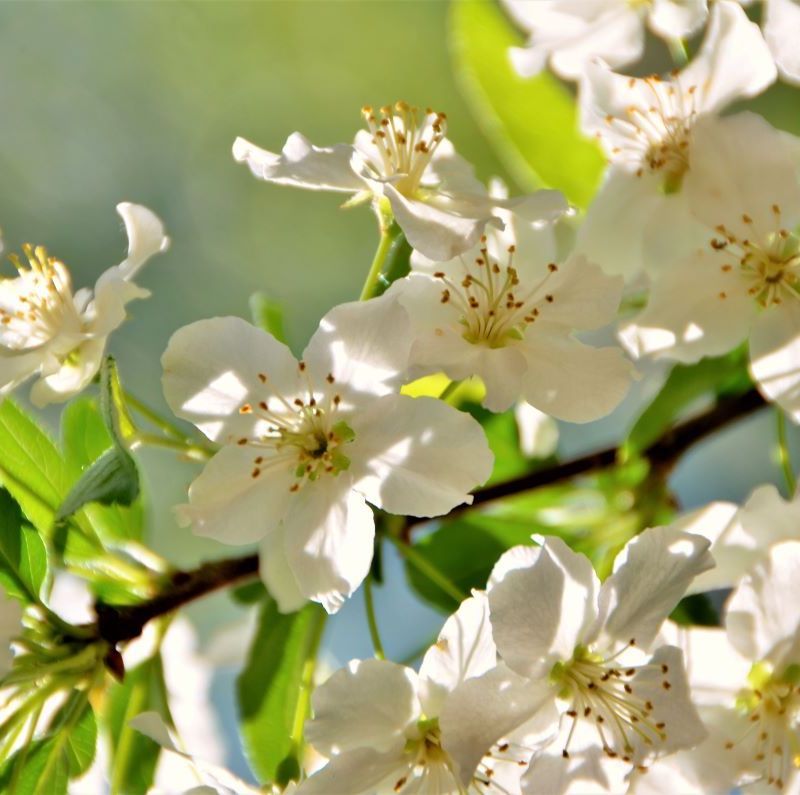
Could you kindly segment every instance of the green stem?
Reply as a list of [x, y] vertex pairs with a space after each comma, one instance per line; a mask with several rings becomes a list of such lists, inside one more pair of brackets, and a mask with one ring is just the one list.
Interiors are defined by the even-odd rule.
[[372, 575], [370, 572], [364, 581], [364, 600], [369, 630], [374, 649], [374, 656], [380, 660], [385, 660], [385, 653], [380, 636], [375, 613], [372, 588]]
[[391, 226], [382, 225], [380, 240], [369, 271], [361, 291], [359, 298], [360, 301], [368, 300], [376, 295], [380, 282], [380, 276], [395, 239]]
[[294, 716], [290, 738], [298, 751], [298, 759], [302, 748], [304, 724], [310, 709], [310, 701], [313, 688], [313, 682], [319, 648], [322, 637], [327, 615], [322, 609], [315, 610], [311, 634], [307, 648], [303, 668], [299, 693]]
[[460, 590], [451, 580], [434, 566], [412, 546], [403, 542], [400, 538], [393, 535], [385, 536], [392, 542], [406, 561], [424, 576], [459, 603], [465, 599], [467, 595]]
[[160, 415], [157, 411], [153, 409], [126, 390], [123, 390], [124, 399], [128, 406], [166, 434], [180, 440], [187, 440], [186, 434], [174, 423]]
[[177, 440], [179, 439], [168, 438], [146, 433], [137, 433], [133, 439], [134, 443], [169, 449], [178, 451], [186, 455], [190, 459], [204, 462], [210, 459], [214, 453], [208, 448], [197, 444], [187, 439]]
[[785, 416], [783, 410], [776, 406], [776, 422], [779, 460], [790, 498], [794, 495], [796, 488], [796, 479], [793, 471], [788, 444]]

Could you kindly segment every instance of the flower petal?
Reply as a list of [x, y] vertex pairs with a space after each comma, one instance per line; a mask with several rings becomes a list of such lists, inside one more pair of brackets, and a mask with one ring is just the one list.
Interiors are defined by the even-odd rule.
[[508, 666], [520, 674], [533, 678], [547, 675], [556, 662], [570, 659], [597, 617], [597, 596], [600, 584], [588, 558], [574, 552], [557, 536], [546, 538], [531, 566], [507, 571], [504, 577], [492, 587], [488, 594], [494, 639], [500, 654]]
[[800, 5], [794, 0], [769, 0], [764, 9], [763, 33], [781, 77], [784, 81], [793, 85], [800, 85], [800, 52], [797, 46], [797, 42], [800, 38]]
[[260, 421], [255, 413], [241, 413], [240, 409], [247, 403], [255, 404], [276, 394], [292, 398], [302, 390], [297, 363], [287, 347], [271, 335], [236, 317], [218, 317], [193, 323], [180, 329], [173, 335], [161, 360], [164, 371], [162, 381], [166, 400], [175, 414], [194, 423], [210, 439], [224, 443], [232, 443], [241, 438], [253, 438]]
[[195, 534], [214, 538], [226, 544], [239, 545], [256, 542], [277, 527], [287, 510], [291, 496], [290, 487], [294, 481], [291, 465], [270, 468], [253, 478], [255, 453], [250, 447], [225, 446], [215, 454], [189, 488], [189, 505], [181, 506], [179, 515], [184, 523], [192, 523]]
[[544, 459], [553, 455], [557, 449], [559, 434], [558, 426], [553, 418], [524, 401], [519, 401], [514, 410], [519, 439], [520, 449], [526, 457]]
[[151, 257], [168, 249], [170, 241], [166, 235], [161, 220], [149, 209], [141, 205], [126, 202], [117, 205], [117, 212], [122, 218], [125, 225], [129, 242], [127, 258], [118, 267], [121, 276], [127, 280], [133, 278], [137, 272], [147, 261]]
[[472, 417], [436, 399], [427, 397], [413, 398], [403, 395], [390, 395], [377, 400], [366, 413], [354, 420], [355, 439], [349, 447], [356, 489], [377, 507], [397, 515], [434, 516], [446, 513], [459, 504], [472, 501], [468, 492], [484, 482], [491, 474], [493, 457], [481, 427]]
[[420, 705], [416, 694], [417, 676], [412, 669], [384, 660], [353, 660], [345, 667], [338, 670], [315, 690], [312, 698], [314, 718], [306, 724], [305, 737], [318, 751], [329, 757], [359, 748], [367, 748], [380, 752], [386, 752], [404, 745], [404, 733], [420, 716]]
[[654, 0], [653, 7], [649, 15], [649, 25], [656, 34], [665, 39], [683, 38], [692, 34], [702, 26], [706, 19], [708, 12], [707, 0]]
[[335, 379], [334, 390], [345, 389], [353, 399], [358, 395], [385, 395], [397, 390], [405, 378], [411, 342], [410, 335], [410, 322], [406, 311], [393, 296], [383, 296], [362, 302], [350, 302], [336, 306], [324, 316], [302, 355], [313, 377], [322, 382], [330, 373]]
[[255, 177], [266, 181], [313, 190], [325, 190], [347, 192], [357, 192], [366, 188], [365, 182], [356, 174], [351, 164], [355, 151], [351, 145], [340, 144], [330, 147], [315, 147], [302, 133], [294, 132], [287, 140], [280, 155], [266, 151], [240, 137], [233, 143], [233, 155], [236, 161], [246, 163]]
[[771, 548], [765, 557], [740, 583], [728, 601], [726, 623], [729, 640], [738, 652], [753, 662], [768, 660], [780, 672], [783, 666], [797, 661], [800, 650], [800, 602], [797, 598], [797, 584], [800, 579], [800, 541], [786, 541]]
[[324, 476], [315, 482], [307, 483], [293, 495], [283, 525], [286, 555], [300, 591], [310, 600], [321, 603], [329, 613], [336, 613], [345, 601], [361, 583], [368, 573], [373, 554], [374, 532], [374, 516], [361, 495], [349, 489], [351, 481], [345, 472], [336, 477]]
[[356, 749], [332, 758], [326, 765], [302, 782], [298, 788], [296, 795], [372, 795], [379, 792], [391, 792], [397, 782], [410, 772], [410, 763], [401, 748], [382, 753], [368, 748]]
[[555, 418], [578, 423], [592, 421], [608, 414], [620, 403], [628, 391], [634, 370], [620, 348], [613, 347], [593, 348], [567, 335], [564, 328], [542, 324], [529, 328], [519, 350], [524, 353], [527, 363], [523, 386], [523, 396], [526, 401]]
[[694, 577], [712, 567], [714, 563], [708, 551], [710, 543], [705, 537], [682, 532], [671, 527], [649, 528], [631, 540], [615, 560], [613, 573], [602, 585], [599, 598], [600, 612], [605, 619], [603, 630], [607, 636], [624, 643], [634, 638], [638, 647], [647, 648], [656, 636], [661, 625], [683, 596]]
[[755, 323], [750, 338], [750, 373], [761, 393], [766, 399], [775, 403], [788, 413], [794, 423], [800, 423], [800, 301], [788, 300], [777, 307], [773, 306], [760, 314]]
[[62, 363], [57, 371], [50, 374], [45, 374], [31, 387], [30, 400], [37, 409], [56, 402], [63, 402], [77, 394], [88, 385], [99, 371], [106, 343], [105, 336], [95, 339], [89, 339], [73, 350], [71, 358]]
[[716, 356], [730, 351], [747, 337], [756, 309], [756, 302], [747, 292], [747, 285], [736, 269], [722, 269], [729, 265], [728, 258], [713, 252], [698, 252], [654, 281], [647, 307], [618, 333], [621, 341], [633, 357], [657, 356], [692, 364], [705, 356]]
[[306, 603], [307, 599], [300, 589], [287, 559], [283, 527], [279, 527], [264, 537], [259, 549], [260, 575], [272, 598], [276, 601], [280, 613], [292, 613], [302, 608]]

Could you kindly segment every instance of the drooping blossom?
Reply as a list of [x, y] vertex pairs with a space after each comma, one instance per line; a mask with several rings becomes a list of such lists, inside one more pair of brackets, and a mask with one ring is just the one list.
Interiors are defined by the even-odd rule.
[[69, 268], [49, 254], [44, 247], [25, 245], [23, 250], [27, 263], [12, 255], [19, 276], [0, 281], [0, 395], [5, 395], [32, 376], [39, 376], [31, 390], [31, 400], [37, 406], [64, 401], [81, 391], [98, 372], [108, 337], [126, 319], [126, 305], [132, 300], [147, 297], [150, 293], [133, 282], [134, 277], [151, 256], [166, 250], [169, 243], [159, 219], [144, 206], [127, 203], [117, 205], [117, 211], [124, 221], [129, 242], [127, 259], [101, 274], [93, 290], [83, 288], [74, 293]]
[[536, 75], [548, 65], [561, 77], [572, 80], [580, 79], [588, 62], [597, 57], [601, 58], [613, 67], [621, 67], [636, 62], [643, 55], [646, 29], [665, 39], [678, 39], [694, 34], [704, 22], [708, 13], [706, 0], [658, 0], [654, 2], [622, 0], [503, 0], [503, 4], [513, 19], [529, 36], [525, 47], [515, 47], [510, 50], [511, 60], [517, 72], [524, 77]]
[[749, 338], [750, 373], [764, 397], [782, 407], [795, 422], [800, 420], [800, 238], [796, 232], [800, 217], [800, 189], [795, 141], [754, 114], [743, 113], [721, 120], [709, 120], [698, 126], [694, 136], [695, 165], [686, 183], [692, 214], [705, 225], [706, 245], [655, 279], [646, 309], [621, 330], [622, 341], [634, 356], [651, 356], [688, 362], [728, 352]]
[[694, 130], [699, 120], [717, 114], [734, 101], [759, 94], [776, 79], [775, 63], [757, 26], [749, 21], [742, 8], [730, 0], [715, 2], [701, 50], [683, 70], [664, 77], [634, 78], [612, 72], [605, 64], [597, 62], [588, 65], [580, 87], [581, 126], [587, 133], [597, 136], [610, 161], [605, 180], [588, 211], [578, 235], [577, 250], [600, 264], [607, 272], [632, 277], [643, 269], [654, 274], [669, 266], [704, 241], [702, 225], [691, 214], [684, 182], [702, 166], [703, 154], [694, 148]]
[[[499, 559], [490, 579], [488, 595], [493, 636], [503, 663], [460, 687], [467, 692], [442, 714], [441, 727], [450, 734], [463, 776], [473, 770], [487, 742], [534, 718], [542, 731], [549, 725], [555, 738], [535, 754], [523, 781], [523, 793], [622, 791], [624, 779], [634, 767], [645, 765], [653, 756], [698, 744], [706, 734], [690, 699], [680, 649], [657, 642], [659, 628], [685, 592], [693, 578], [713, 565], [706, 539], [671, 528], [653, 528], [632, 539], [616, 559], [613, 574], [601, 585], [587, 558], [570, 550], [558, 537], [547, 537], [539, 547], [515, 547]], [[480, 710], [461, 706], [480, 702]]]
[[193, 524], [195, 532], [233, 545], [261, 542], [262, 578], [284, 612], [297, 609], [307, 600], [318, 601], [333, 613], [365, 578], [373, 555], [374, 519], [367, 502], [393, 514], [435, 517], [470, 499], [468, 492], [489, 477], [493, 460], [481, 427], [469, 416], [433, 398], [413, 398], [396, 393], [405, 378], [410, 340], [408, 315], [394, 299], [383, 298], [335, 307], [325, 316], [298, 363], [287, 347], [267, 333], [235, 317], [218, 318], [196, 322], [175, 333], [162, 359], [165, 396], [174, 413], [192, 422], [221, 448], [189, 488], [189, 504], [181, 509], [182, 521]]
[[479, 375], [487, 390], [482, 404], [492, 411], [505, 411], [521, 399], [551, 416], [573, 422], [586, 422], [608, 414], [622, 400], [631, 382], [632, 367], [617, 347], [595, 348], [577, 339], [574, 333], [598, 328], [614, 320], [622, 291], [622, 278], [610, 277], [580, 256], [557, 265], [555, 239], [550, 220], [559, 208], [555, 203], [551, 211], [534, 223], [499, 208], [505, 222], [504, 231], [489, 231], [475, 249], [443, 263], [412, 258], [413, 273], [393, 284], [389, 293], [396, 295], [411, 317], [413, 336], [411, 361], [415, 375], [443, 371], [453, 380]]
[[447, 734], [438, 723], [441, 713], [457, 695], [457, 685], [494, 667], [497, 654], [492, 640], [485, 594], [477, 594], [463, 602], [457, 612], [448, 619], [436, 643], [427, 652], [418, 673], [410, 668], [383, 660], [354, 661], [331, 676], [313, 695], [314, 718], [306, 725], [306, 739], [330, 759], [326, 765], [299, 786], [299, 795], [407, 795], [424, 792], [430, 795], [492, 795], [519, 795], [519, 780], [531, 752], [511, 738], [488, 744], [472, 776], [462, 785], [455, 759], [450, 754]]
[[[447, 137], [446, 114], [412, 107], [403, 101], [377, 110], [366, 106], [362, 112], [368, 129], [357, 132], [353, 145], [340, 144], [330, 147], [315, 147], [299, 131], [290, 135], [280, 155], [264, 150], [242, 138], [237, 138], [232, 149], [235, 159], [248, 165], [255, 176], [268, 182], [314, 190], [324, 190], [352, 194], [348, 205], [371, 200], [380, 214], [389, 214], [396, 220], [413, 248], [434, 259], [449, 259], [476, 244], [486, 225], [501, 225], [483, 185], [475, 178], [472, 166], [458, 155]], [[504, 202], [522, 214], [535, 216], [540, 210], [540, 199], [520, 197]]]

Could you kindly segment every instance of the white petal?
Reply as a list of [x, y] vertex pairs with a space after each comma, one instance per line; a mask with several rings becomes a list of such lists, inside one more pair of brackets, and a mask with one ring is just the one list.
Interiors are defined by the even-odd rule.
[[602, 584], [599, 601], [601, 614], [605, 617], [604, 633], [622, 643], [635, 639], [638, 647], [646, 648], [651, 644], [661, 625], [683, 596], [694, 577], [713, 566], [713, 560], [708, 551], [711, 542], [701, 536], [688, 534], [670, 527], [659, 527], [646, 530], [631, 540], [615, 560], [613, 574]]
[[170, 242], [166, 235], [161, 220], [149, 209], [141, 205], [126, 202], [117, 205], [117, 212], [122, 218], [125, 225], [129, 242], [127, 258], [118, 266], [121, 275], [125, 279], [131, 279], [136, 273], [147, 261], [151, 257], [168, 249]]
[[317, 481], [305, 484], [292, 498], [283, 525], [287, 558], [300, 591], [310, 600], [321, 603], [329, 613], [335, 613], [366, 577], [373, 556], [374, 520], [372, 512], [360, 494], [350, 490], [350, 480], [345, 472], [336, 477], [324, 476]]
[[760, 391], [766, 399], [776, 403], [789, 414], [793, 422], [800, 423], [800, 302], [791, 299], [778, 306], [767, 309], [756, 319], [750, 339], [750, 372]]
[[[757, 25], [749, 21], [742, 7], [732, 0], [720, 0], [713, 5], [707, 32], [700, 50], [680, 75], [679, 80], [686, 91], [692, 86], [697, 86], [699, 111], [706, 113], [719, 110], [735, 100], [753, 96], [761, 92], [776, 79], [775, 64]], [[741, 57], [743, 52], [747, 53], [746, 60]]]
[[563, 328], [547, 327], [543, 323], [529, 328], [520, 349], [527, 360], [527, 369], [523, 386], [523, 398], [537, 408], [558, 419], [579, 423], [595, 420], [610, 413], [624, 398], [630, 386], [634, 369], [621, 350], [614, 347], [594, 348], [568, 336]]
[[0, 396], [7, 394], [28, 378], [38, 372], [49, 355], [49, 346], [34, 349], [31, 353], [12, 353], [0, 347]]
[[355, 439], [349, 447], [348, 455], [353, 459], [353, 476], [357, 479], [354, 487], [376, 506], [397, 515], [434, 516], [446, 513], [459, 504], [471, 501], [470, 491], [488, 479], [493, 465], [493, 457], [481, 427], [472, 417], [436, 399], [427, 397], [413, 398], [403, 395], [390, 395], [376, 401], [369, 411], [354, 420]]
[[481, 675], [496, 665], [496, 650], [492, 637], [489, 615], [488, 601], [485, 594], [476, 592], [474, 596], [465, 600], [446, 622], [433, 646], [426, 652], [419, 670], [423, 691], [422, 701], [425, 714], [435, 716], [440, 714], [442, 704], [450, 691], [467, 679]]
[[315, 147], [300, 132], [294, 132], [287, 140], [280, 155], [263, 150], [241, 137], [236, 139], [233, 146], [233, 154], [236, 161], [246, 163], [255, 177], [269, 182], [314, 190], [324, 190], [348, 192], [358, 192], [366, 187], [362, 179], [358, 177], [351, 164], [355, 151], [351, 145], [340, 144], [330, 147]]
[[658, 356], [692, 364], [705, 356], [716, 356], [730, 351], [747, 337], [756, 309], [756, 302], [747, 292], [747, 285], [736, 269], [723, 270], [723, 265], [729, 265], [729, 258], [714, 252], [699, 252], [655, 279], [646, 309], [620, 330], [620, 339], [633, 357]]
[[189, 504], [180, 508], [180, 516], [184, 523], [192, 523], [194, 532], [198, 535], [215, 538], [223, 543], [237, 545], [252, 543], [261, 539], [279, 524], [288, 507], [291, 495], [290, 487], [294, 481], [291, 464], [267, 469], [254, 479], [254, 458], [264, 452], [247, 447], [227, 446], [218, 451], [189, 487]]
[[656, 34], [666, 39], [687, 37], [696, 31], [705, 21], [708, 11], [706, 0], [655, 0], [649, 16], [649, 25]]
[[306, 724], [305, 737], [318, 751], [329, 757], [358, 748], [367, 748], [384, 753], [404, 744], [404, 731], [420, 717], [420, 707], [416, 693], [417, 677], [412, 669], [384, 660], [353, 660], [345, 667], [337, 671], [314, 691], [312, 699], [314, 719]]
[[522, 675], [533, 677], [546, 675], [557, 661], [569, 660], [596, 619], [599, 582], [589, 559], [570, 550], [562, 540], [554, 536], [547, 537], [532, 565], [509, 571], [489, 592], [490, 611], [495, 643], [501, 656], [510, 667]]
[[800, 5], [794, 0], [769, 0], [765, 5], [763, 27], [764, 36], [772, 54], [782, 79], [788, 83], [795, 85], [800, 84], [800, 52], [797, 43], [800, 38]]
[[100, 276], [95, 286], [93, 299], [89, 305], [85, 314], [91, 318], [90, 323], [91, 333], [95, 335], [108, 335], [122, 324], [127, 317], [126, 306], [130, 301], [149, 297], [150, 292], [127, 280], [120, 266], [110, 268]]
[[778, 669], [791, 662], [796, 662], [800, 649], [800, 600], [796, 599], [800, 578], [800, 541], [786, 541], [771, 548], [766, 556], [742, 581], [731, 596], [727, 606], [726, 625], [729, 639], [738, 652], [753, 662], [768, 660]]
[[526, 402], [522, 401], [515, 406], [514, 414], [517, 425], [521, 452], [528, 458], [547, 458], [555, 453], [558, 444], [559, 432], [557, 423], [550, 417]]
[[161, 360], [163, 371], [162, 381], [166, 400], [175, 414], [192, 422], [212, 440], [227, 443], [255, 436], [258, 422], [256, 413], [240, 413], [240, 409], [247, 403], [254, 405], [277, 394], [291, 399], [300, 393], [302, 385], [296, 361], [287, 347], [266, 332], [237, 317], [219, 317], [193, 323], [180, 329], [173, 335]]
[[49, 375], [44, 375], [31, 387], [30, 398], [34, 406], [41, 408], [52, 403], [65, 401], [77, 394], [88, 385], [99, 371], [106, 343], [105, 336], [100, 338], [87, 340], [72, 352], [72, 358], [63, 363], [57, 371]]
[[553, 692], [546, 680], [531, 682], [518, 675], [501, 663], [480, 677], [468, 679], [457, 688], [447, 700], [440, 718], [443, 746], [456, 762], [462, 782], [468, 782], [480, 761], [497, 741], [527, 723], [541, 711], [553, 705]]
[[397, 782], [410, 772], [410, 761], [401, 749], [380, 753], [370, 749], [359, 749], [347, 752], [331, 759], [327, 764], [299, 785], [296, 795], [372, 795], [376, 793], [391, 792]]
[[410, 245], [428, 258], [441, 262], [447, 261], [475, 245], [478, 241], [492, 215], [487, 202], [482, 201], [474, 207], [462, 200], [452, 210], [448, 210], [442, 197], [431, 196], [427, 201], [409, 199], [401, 194], [389, 183], [384, 183], [383, 192], [389, 201], [396, 221], [403, 231]]
[[[800, 218], [800, 187], [798, 183], [795, 147], [784, 133], [777, 130], [760, 116], [749, 112], [742, 112], [723, 119], [704, 118], [695, 125], [692, 141], [692, 164], [685, 181], [692, 212], [712, 229], [721, 224], [741, 239], [757, 239], [761, 244], [781, 226], [792, 228]], [[780, 208], [780, 219], [776, 218], [774, 206]]]
[[283, 613], [292, 613], [302, 608], [307, 601], [298, 584], [287, 559], [284, 535], [284, 529], [280, 527], [266, 535], [260, 546], [259, 555], [260, 575], [270, 594], [277, 604], [279, 611]]
[[494, 565], [487, 584], [489, 590], [502, 581], [509, 572], [533, 566], [539, 555], [539, 547], [531, 545], [518, 545], [504, 552]]
[[385, 395], [396, 390], [403, 383], [407, 367], [410, 347], [410, 322], [404, 309], [393, 296], [384, 296], [363, 302], [350, 302], [336, 306], [324, 316], [302, 355], [313, 377], [321, 381], [329, 374], [336, 379], [332, 390], [344, 389], [349, 391], [352, 398], [357, 393], [364, 395]]

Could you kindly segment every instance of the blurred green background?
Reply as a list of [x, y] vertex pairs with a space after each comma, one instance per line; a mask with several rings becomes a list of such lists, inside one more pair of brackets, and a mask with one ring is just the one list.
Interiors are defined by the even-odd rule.
[[[229, 152], [237, 134], [277, 151], [291, 132], [298, 129], [320, 145], [350, 140], [361, 123], [359, 108], [403, 99], [448, 113], [450, 138], [483, 178], [498, 174], [514, 185], [507, 153], [494, 153], [459, 92], [447, 48], [448, 3], [443, 0], [300, 0], [280, 2], [27, 2], [0, 3], [0, 109], [2, 113], [0, 219], [7, 251], [26, 241], [44, 244], [71, 267], [76, 287], [91, 286], [103, 270], [124, 258], [125, 237], [113, 207], [122, 200], [146, 204], [161, 216], [172, 239], [170, 252], [153, 260], [139, 279], [154, 295], [132, 306], [132, 318], [111, 340], [126, 385], [136, 394], [166, 410], [160, 391], [160, 356], [172, 331], [195, 319], [222, 314], [249, 315], [248, 297], [261, 290], [286, 303], [289, 340], [299, 352], [325, 310], [357, 296], [377, 239], [374, 220], [368, 209], [339, 210], [340, 195], [298, 191], [260, 183]], [[686, 507], [714, 498], [742, 499], [756, 483], [775, 479], [771, 417], [762, 415], [691, 454], [675, 473], [672, 484]], [[169, 507], [182, 499], [197, 468], [160, 451], [141, 454], [151, 502], [150, 537], [155, 547], [175, 562], [188, 565], [202, 558], [231, 552], [176, 527]], [[443, 618], [408, 595], [400, 571], [390, 555], [387, 566], [391, 586], [377, 593], [379, 619], [386, 623], [388, 652], [401, 658], [435, 632]], [[640, 383], [624, 409], [594, 426], [563, 428], [561, 450], [567, 455], [618, 439], [633, 412], [658, 386], [658, 378]], [[332, 660], [372, 653], [358, 597], [337, 618], [326, 642]], [[776, 123], [788, 130], [800, 126], [797, 93], [778, 86], [756, 104]], [[217, 701], [226, 719], [232, 764], [240, 773], [246, 768], [236, 749], [230, 674], [218, 679]], [[215, 598], [193, 613], [207, 628], [229, 618], [224, 598]], [[519, 108], [533, 121], [547, 118], [548, 108]]]

